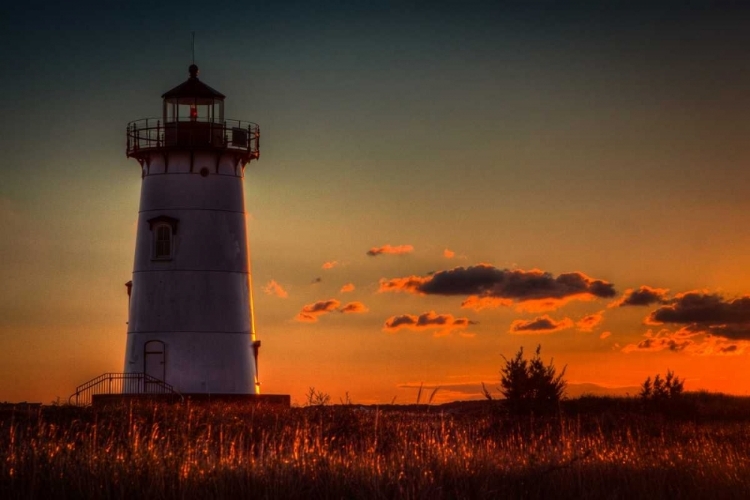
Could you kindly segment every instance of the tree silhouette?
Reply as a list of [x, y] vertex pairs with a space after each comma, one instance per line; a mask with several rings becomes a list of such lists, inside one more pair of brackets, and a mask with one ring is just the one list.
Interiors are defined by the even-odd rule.
[[663, 401], [669, 399], [674, 399], [678, 397], [683, 393], [684, 387], [684, 379], [677, 378], [672, 370], [667, 370], [665, 377], [662, 379], [661, 375], [657, 374], [652, 381], [650, 376], [643, 382], [639, 396], [645, 401]]
[[533, 358], [526, 360], [523, 355], [523, 347], [521, 347], [515, 356], [510, 359], [503, 357], [505, 365], [501, 370], [501, 378], [500, 391], [509, 403], [516, 409], [528, 409], [532, 408], [541, 409], [553, 407], [562, 397], [567, 384], [563, 378], [567, 367], [563, 368], [558, 375], [551, 359], [547, 366], [541, 358], [541, 345], [538, 345]]

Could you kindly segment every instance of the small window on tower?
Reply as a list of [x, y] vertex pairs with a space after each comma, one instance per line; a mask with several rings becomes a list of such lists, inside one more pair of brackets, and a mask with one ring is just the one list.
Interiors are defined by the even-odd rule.
[[172, 255], [172, 228], [166, 224], [159, 224], [155, 230], [155, 246], [154, 259], [169, 259]]
[[173, 258], [175, 247], [175, 235], [177, 231], [178, 220], [167, 216], [159, 216], [152, 219], [148, 220], [149, 226], [152, 233], [153, 248], [152, 258], [155, 260], [169, 260]]

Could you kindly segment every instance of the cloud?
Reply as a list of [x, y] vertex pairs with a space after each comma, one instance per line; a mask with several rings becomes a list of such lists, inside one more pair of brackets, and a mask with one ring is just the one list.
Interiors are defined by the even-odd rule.
[[392, 246], [388, 244], [381, 247], [374, 247], [370, 249], [367, 253], [367, 255], [372, 256], [376, 256], [386, 254], [401, 255], [413, 252], [414, 248], [412, 245], [404, 245]]
[[600, 334], [599, 338], [603, 340], [611, 336], [613, 334], [609, 331], [605, 331]]
[[330, 261], [326, 262], [322, 265], [322, 269], [327, 270], [331, 269], [335, 267], [339, 264], [338, 261], [334, 260], [335, 261]]
[[343, 285], [341, 289], [340, 290], [341, 293], [345, 293], [354, 291], [355, 290], [355, 286], [353, 283], [350, 283]]
[[551, 311], [559, 309], [571, 301], [590, 301], [595, 300], [596, 297], [590, 294], [577, 294], [562, 298], [550, 298], [531, 300], [520, 302], [516, 305], [516, 310], [520, 312], [526, 312], [533, 313]]
[[317, 277], [311, 281], [311, 284], [317, 284], [322, 282], [322, 278], [321, 277]]
[[302, 322], [317, 322], [319, 316], [332, 312], [339, 308], [340, 302], [336, 298], [323, 301], [319, 301], [312, 304], [305, 305], [297, 315], [296, 320]]
[[391, 280], [380, 279], [378, 292], [394, 291], [395, 292], [408, 292], [420, 294], [424, 294], [420, 291], [420, 287], [426, 283], [430, 278], [424, 278], [416, 276], [409, 276], [411, 277], [389, 279]]
[[622, 348], [622, 352], [626, 353], [639, 352], [657, 352], [666, 350], [674, 352], [682, 352], [694, 355], [738, 355], [750, 351], [750, 341], [744, 340], [731, 340], [702, 332], [693, 332], [684, 327], [674, 332], [668, 329], [663, 329], [656, 332], [649, 330], [644, 335], [644, 339], [636, 344], [629, 344]]
[[508, 307], [513, 305], [513, 301], [514, 300], [494, 297], [486, 297], [470, 296], [461, 303], [461, 307], [475, 310], [476, 311], [480, 311], [484, 309], [503, 307]]
[[510, 301], [517, 301], [520, 309], [528, 311], [553, 310], [572, 300], [592, 300], [596, 298], [609, 298], [615, 295], [614, 286], [609, 282], [591, 278], [580, 272], [563, 273], [556, 277], [550, 273], [535, 269], [527, 271], [516, 269], [499, 269], [487, 264], [456, 268], [437, 272], [427, 276], [412, 276], [390, 279], [380, 279], [379, 292], [394, 291], [406, 292], [426, 295], [467, 296], [461, 306], [478, 310], [490, 307], [508, 306]]
[[363, 303], [359, 302], [350, 302], [341, 308], [340, 311], [342, 313], [365, 313], [369, 311], [369, 310]]
[[443, 256], [448, 259], [451, 259], [455, 257], [455, 252], [450, 250], [446, 248], [443, 252]]
[[435, 336], [440, 336], [449, 334], [454, 330], [460, 330], [477, 323], [466, 318], [457, 318], [450, 314], [438, 314], [433, 311], [429, 311], [417, 316], [407, 314], [389, 317], [385, 322], [383, 330], [387, 332], [395, 332], [401, 329], [422, 330], [436, 330]]
[[621, 298], [609, 304], [609, 307], [642, 306], [646, 306], [658, 303], [667, 303], [667, 297], [668, 289], [656, 288], [646, 286], [642, 286], [636, 290], [632, 289], [627, 289]]
[[264, 292], [270, 295], [274, 295], [281, 298], [287, 298], [288, 294], [286, 290], [278, 283], [274, 280], [270, 280], [267, 285], [263, 288]]
[[564, 318], [558, 321], [553, 319], [549, 315], [545, 315], [531, 320], [516, 320], [511, 323], [509, 333], [516, 334], [546, 334], [570, 328], [574, 326], [573, 321], [569, 318]]
[[710, 334], [730, 340], [750, 340], [750, 296], [744, 296], [733, 299], [726, 299], [718, 294], [712, 294], [701, 291], [691, 291], [676, 295], [669, 303], [658, 308], [650, 313], [645, 322], [652, 325], [665, 324], [671, 324], [682, 325], [686, 332]]
[[590, 332], [603, 321], [604, 311], [599, 311], [599, 312], [585, 316], [575, 323], [579, 331], [586, 332]]

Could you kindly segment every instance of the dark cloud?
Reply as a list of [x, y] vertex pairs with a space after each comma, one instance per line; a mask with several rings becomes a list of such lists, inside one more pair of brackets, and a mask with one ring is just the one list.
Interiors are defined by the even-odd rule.
[[562, 303], [575, 297], [592, 297], [609, 298], [615, 295], [614, 284], [601, 280], [593, 279], [580, 272], [565, 273], [557, 276], [539, 270], [499, 269], [490, 265], [480, 264], [475, 266], [459, 267], [449, 270], [440, 271], [424, 277], [413, 276], [380, 281], [379, 291], [402, 291], [427, 295], [468, 296], [463, 306], [478, 309], [509, 304], [507, 300], [526, 301], [547, 301], [548, 308], [554, 308]]
[[450, 314], [438, 314], [432, 311], [417, 315], [409, 315], [409, 314], [393, 316], [385, 321], [384, 330], [390, 332], [394, 332], [402, 328], [406, 328], [416, 330], [422, 330], [431, 329], [440, 330], [444, 333], [450, 333], [451, 330], [464, 328], [477, 323], [466, 318], [457, 318]]
[[642, 286], [636, 290], [632, 289], [626, 290], [621, 298], [609, 305], [612, 307], [639, 306], [646, 306], [658, 303], [663, 304], [667, 302], [667, 297], [668, 289], [654, 288], [647, 286]]
[[650, 338], [642, 341], [637, 345], [638, 349], [649, 350], [662, 350], [667, 349], [674, 352], [678, 352], [684, 350], [693, 343], [693, 341], [687, 340], [679, 340], [671, 338]]
[[530, 320], [517, 320], [512, 322], [509, 331], [511, 333], [550, 333], [564, 329], [571, 328], [574, 324], [572, 320], [568, 318], [564, 318], [561, 320], [555, 320], [547, 315], [546, 315]]
[[320, 315], [327, 314], [339, 308], [340, 302], [335, 299], [328, 299], [330, 300], [319, 301], [312, 304], [305, 305], [296, 317], [297, 321], [306, 322], [317, 322]]
[[646, 319], [647, 324], [676, 324], [683, 325], [686, 331], [696, 333], [708, 333], [728, 339], [735, 340], [750, 340], [750, 295], [728, 300], [719, 295], [695, 291], [679, 294], [667, 304], [654, 310]]
[[[645, 352], [655, 352], [667, 350], [674, 352], [678, 352], [687, 351], [695, 353], [702, 350], [706, 350], [708, 344], [697, 337], [697, 334], [682, 330], [674, 332], [667, 329], [663, 329], [657, 332], [648, 331], [644, 336], [645, 338], [636, 344], [629, 344], [622, 349], [625, 353], [638, 351]], [[715, 339], [711, 344], [716, 344]]]
[[311, 281], [311, 284], [317, 284], [323, 281], [321, 277], [317, 277]]
[[358, 302], [350, 302], [343, 306], [340, 310], [341, 313], [365, 313], [369, 311], [369, 310], [362, 302]]

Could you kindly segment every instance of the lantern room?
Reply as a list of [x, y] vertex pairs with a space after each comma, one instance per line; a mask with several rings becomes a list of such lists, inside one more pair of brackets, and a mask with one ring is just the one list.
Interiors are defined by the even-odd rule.
[[179, 122], [197, 122], [222, 123], [224, 119], [224, 95], [199, 80], [198, 75], [199, 71], [197, 66], [194, 64], [189, 67], [189, 80], [163, 94], [163, 123], [167, 124]]
[[162, 116], [158, 118], [147, 118], [130, 122], [127, 131], [127, 156], [136, 158], [142, 163], [149, 163], [154, 153], [164, 154], [170, 151], [210, 151], [217, 154], [217, 163], [223, 154], [229, 154], [244, 167], [246, 163], [259, 157], [259, 127], [255, 123], [224, 118], [224, 105], [225, 95], [212, 88], [198, 79], [198, 66], [192, 64], [189, 68], [189, 76], [188, 80], [163, 94]]

